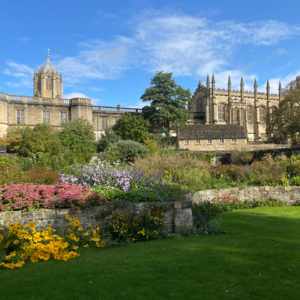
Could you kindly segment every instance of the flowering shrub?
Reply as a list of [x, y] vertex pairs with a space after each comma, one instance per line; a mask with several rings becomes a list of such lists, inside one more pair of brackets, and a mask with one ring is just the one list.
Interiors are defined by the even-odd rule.
[[101, 239], [99, 227], [93, 230], [89, 230], [83, 233], [77, 218], [73, 218], [73, 223], [69, 216], [65, 216], [70, 222], [70, 226], [68, 229], [68, 233], [65, 238], [59, 236], [53, 233], [54, 230], [49, 226], [46, 230], [39, 232], [36, 230], [35, 223], [31, 222], [23, 225], [19, 222], [15, 224], [11, 223], [8, 228], [6, 227], [0, 230], [0, 267], [11, 269], [22, 267], [25, 263], [26, 260], [33, 262], [37, 262], [40, 260], [48, 260], [52, 258], [65, 261], [80, 256], [79, 247], [81, 246], [88, 247], [93, 244], [97, 247], [105, 247], [105, 242], [99, 240]]
[[42, 184], [57, 184], [59, 180], [60, 176], [58, 173], [53, 170], [49, 169], [45, 167], [39, 166], [26, 171], [22, 179], [22, 182], [26, 182]]
[[243, 180], [244, 178], [243, 170], [240, 166], [234, 165], [220, 165], [214, 172], [214, 176], [218, 178], [226, 178], [226, 177], [235, 182], [239, 182]]
[[151, 209], [145, 208], [137, 214], [124, 214], [116, 212], [111, 212], [110, 217], [105, 220], [106, 229], [116, 241], [125, 242], [126, 240], [139, 241], [151, 240], [160, 238], [160, 233], [164, 226], [164, 220], [165, 212], [163, 207], [157, 206], [152, 206]]
[[7, 211], [18, 210], [29, 211], [40, 208], [45, 208], [68, 207], [72, 208], [81, 207], [86, 207], [90, 205], [99, 205], [104, 203], [108, 203], [108, 201], [86, 187], [84, 188], [80, 185], [65, 183], [54, 185], [34, 185], [29, 183], [11, 184], [3, 188], [0, 188], [0, 211]]

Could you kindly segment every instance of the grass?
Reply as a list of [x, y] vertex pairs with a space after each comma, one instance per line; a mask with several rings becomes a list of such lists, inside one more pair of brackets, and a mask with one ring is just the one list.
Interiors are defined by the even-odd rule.
[[132, 244], [120, 247], [97, 249], [84, 249], [80, 258], [62, 262], [53, 260], [35, 263], [27, 263], [21, 270], [0, 270], [0, 294], [2, 300], [61, 299], [140, 299], [202, 299], [206, 300], [215, 299], [277, 299], [288, 300], [299, 299], [300, 273], [300, 241], [299, 237], [300, 215], [300, 207], [289, 207], [275, 208], [264, 207], [247, 210], [235, 211], [222, 214], [222, 226], [229, 234], [218, 236], [202, 236], [178, 239], [162, 240]]

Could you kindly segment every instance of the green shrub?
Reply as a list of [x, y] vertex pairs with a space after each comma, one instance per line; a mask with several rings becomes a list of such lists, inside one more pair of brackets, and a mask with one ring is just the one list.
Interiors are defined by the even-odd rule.
[[215, 154], [205, 154], [197, 152], [182, 152], [184, 153], [180, 153], [179, 155], [184, 158], [185, 157], [197, 158], [197, 159], [208, 162], [209, 163], [213, 162], [212, 161], [212, 158], [215, 157]]
[[300, 186], [300, 176], [294, 176], [296, 177], [292, 177], [289, 181], [290, 185], [293, 186]]
[[15, 158], [4, 157], [0, 157], [0, 186], [5, 186], [10, 183], [16, 183], [16, 184], [20, 182], [24, 172], [23, 171], [19, 164], [13, 159]]
[[147, 139], [144, 140], [145, 147], [146, 146], [149, 150], [149, 154], [152, 155], [159, 150], [159, 148], [154, 140], [152, 139], [147, 138]]
[[148, 153], [149, 155], [149, 149], [145, 146], [134, 141], [130, 140], [121, 140], [108, 148], [107, 152], [110, 153], [110, 151], [115, 151], [122, 163], [123, 162], [132, 162], [138, 157], [145, 157]]
[[254, 155], [254, 154], [249, 151], [241, 150], [242, 151], [235, 150], [233, 151], [231, 151], [231, 159], [233, 164], [240, 165], [245, 165], [251, 163], [253, 159]]
[[96, 144], [97, 150], [97, 152], [103, 152], [113, 144], [121, 140], [121, 137], [114, 132], [110, 126], [109, 128], [105, 129], [105, 134], [101, 134], [101, 138], [99, 140]]

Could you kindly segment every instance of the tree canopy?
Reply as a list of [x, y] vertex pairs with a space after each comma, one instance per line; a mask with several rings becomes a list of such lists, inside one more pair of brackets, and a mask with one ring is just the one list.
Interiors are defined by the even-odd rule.
[[91, 123], [86, 119], [81, 117], [67, 124], [65, 124], [63, 130], [59, 132], [59, 137], [61, 141], [63, 146], [72, 151], [80, 153], [86, 152], [90, 153], [94, 153], [96, 149], [95, 142], [94, 144], [95, 139], [95, 135], [93, 127]]
[[177, 85], [172, 77], [172, 73], [160, 71], [151, 79], [151, 87], [147, 88], [141, 98], [143, 102], [148, 101], [152, 101], [150, 105], [143, 108], [143, 114], [145, 118], [156, 123], [158, 131], [169, 135], [170, 130], [175, 129], [178, 124], [186, 124], [188, 117], [188, 107], [190, 103], [190, 92]]
[[144, 119], [142, 115], [133, 115], [129, 113], [125, 114], [122, 118], [118, 119], [116, 123], [112, 128], [114, 132], [124, 140], [132, 140], [137, 142], [141, 142], [146, 139], [149, 135], [148, 132], [149, 128], [151, 125], [149, 121]]
[[283, 99], [279, 104], [279, 108], [274, 108], [267, 118], [267, 133], [279, 133], [285, 136], [290, 138], [293, 144], [297, 144], [300, 142], [299, 138], [300, 128], [300, 87], [297, 81], [292, 81], [284, 88], [282, 93]]

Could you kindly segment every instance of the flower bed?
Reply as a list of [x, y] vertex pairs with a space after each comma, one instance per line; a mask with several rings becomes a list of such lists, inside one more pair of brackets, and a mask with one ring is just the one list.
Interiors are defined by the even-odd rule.
[[54, 208], [71, 207], [69, 208], [86, 207], [92, 205], [98, 205], [107, 203], [109, 201], [99, 196], [98, 192], [92, 192], [88, 187], [83, 187], [79, 184], [78, 186], [74, 184], [65, 183], [54, 185], [37, 185], [29, 183], [14, 184], [10, 183], [9, 185], [0, 189], [0, 211], [11, 211], [15, 210], [30, 211], [41, 208]]

